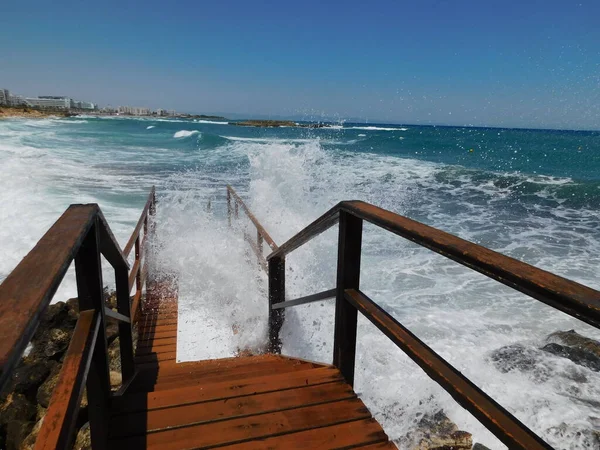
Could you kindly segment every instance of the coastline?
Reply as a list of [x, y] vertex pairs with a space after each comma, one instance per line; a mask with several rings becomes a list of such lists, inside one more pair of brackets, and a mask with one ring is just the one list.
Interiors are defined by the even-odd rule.
[[77, 115], [66, 111], [52, 110], [44, 110], [36, 109], [25, 107], [10, 107], [0, 106], [0, 119], [19, 118], [36, 118], [59, 117], [71, 117]]

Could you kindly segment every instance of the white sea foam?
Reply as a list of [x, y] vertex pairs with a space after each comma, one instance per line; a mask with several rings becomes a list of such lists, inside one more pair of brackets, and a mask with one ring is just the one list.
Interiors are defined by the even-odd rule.
[[197, 130], [180, 130], [173, 135], [174, 138], [182, 138], [189, 137], [193, 135], [197, 134], [200, 132]]
[[361, 130], [376, 131], [408, 131], [408, 128], [402, 128], [404, 127], [398, 128], [385, 127], [369, 126], [354, 126], [348, 128], [353, 129]]
[[156, 127], [153, 125], [148, 126], [146, 129], [152, 129]]
[[311, 139], [293, 138], [285, 139], [287, 138], [253, 138], [230, 136], [220, 136], [223, 138], [231, 141], [244, 142], [269, 143], [284, 143], [288, 142], [295, 143], [306, 143], [316, 141], [318, 141], [318, 138]]
[[359, 137], [364, 137], [367, 135], [365, 134], [358, 134]]
[[207, 124], [224, 125], [229, 125], [229, 122], [216, 121], [212, 121], [208, 120], [196, 119], [198, 120], [194, 120], [194, 122]]

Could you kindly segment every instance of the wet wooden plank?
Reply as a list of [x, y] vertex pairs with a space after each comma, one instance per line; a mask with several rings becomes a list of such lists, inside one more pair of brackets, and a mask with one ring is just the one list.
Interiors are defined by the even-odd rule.
[[[240, 450], [327, 450], [334, 448], [353, 448], [357, 447], [372, 450], [397, 449], [393, 444], [386, 442], [388, 438], [375, 419], [365, 419], [356, 421], [278, 436], [222, 447], [223, 449]], [[380, 444], [369, 444], [380, 442]]]
[[176, 390], [134, 394], [128, 394], [121, 398], [113, 399], [113, 410], [117, 413], [164, 408], [170, 406], [181, 405], [204, 402], [214, 400], [231, 398], [267, 392], [282, 391], [303, 386], [309, 386], [339, 381], [343, 379], [336, 368], [318, 368], [278, 375], [273, 375], [250, 377], [243, 380], [239, 379], [232, 381], [213, 383], [199, 388], [195, 386], [184, 387]]
[[231, 419], [241, 417], [286, 410], [306, 406], [322, 404], [357, 397], [352, 389], [343, 381], [338, 382], [242, 397], [218, 400], [151, 411], [145, 411], [128, 415], [125, 421], [121, 416], [115, 416], [111, 422], [111, 437], [120, 437], [141, 434], [152, 431]]
[[392, 442], [382, 442], [382, 443], [363, 446], [357, 447], [356, 448], [363, 450], [398, 450], [397, 446]]
[[[193, 371], [166, 371], [162, 368], [165, 364], [161, 364], [157, 371], [150, 369], [141, 371], [133, 382], [131, 386], [132, 391], [138, 391], [142, 390], [153, 391], [174, 389], [186, 386], [202, 386], [208, 383], [237, 380], [248, 377], [253, 377], [278, 373], [292, 372], [303, 369], [302, 367], [278, 362], [274, 362], [269, 364], [252, 365], [234, 370], [217, 370], [213, 373], [197, 373]], [[311, 368], [307, 364], [307, 368]]]
[[137, 346], [137, 351], [144, 351], [153, 350], [159, 347], [166, 346], [172, 346], [177, 344], [177, 338], [167, 338], [165, 339], [161, 339], [157, 341], [149, 340], [142, 341], [138, 341]]
[[315, 406], [311, 406], [285, 411], [252, 416], [251, 420], [240, 418], [170, 430], [161, 431], [138, 437], [111, 440], [109, 446], [113, 449], [124, 449], [129, 450], [143, 446], [150, 449], [159, 448], [163, 450], [189, 448], [208, 447], [229, 444], [316, 428], [369, 418], [370, 414], [368, 410], [359, 399], [351, 399]]

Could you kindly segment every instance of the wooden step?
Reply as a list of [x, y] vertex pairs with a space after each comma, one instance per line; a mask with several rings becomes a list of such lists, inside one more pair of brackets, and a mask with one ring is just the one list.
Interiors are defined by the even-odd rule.
[[354, 398], [335, 402], [252, 416], [250, 421], [246, 418], [238, 418], [185, 427], [154, 432], [146, 435], [119, 439], [112, 439], [109, 444], [110, 449], [154, 448], [166, 450], [171, 449], [176, 450], [188, 448], [207, 448], [229, 444], [240, 443], [253, 439], [262, 439], [273, 436], [301, 431], [370, 418], [370, 413], [361, 400]]
[[287, 390], [240, 397], [233, 399], [229, 398], [207, 402], [184, 405], [151, 411], [144, 411], [128, 415], [125, 421], [120, 415], [114, 417], [111, 422], [110, 429], [113, 437], [121, 437], [146, 433], [151, 431], [155, 431], [223, 420], [229, 420], [235, 418], [286, 410], [306, 406], [322, 404], [357, 397], [351, 387], [342, 381], [335, 383], [330, 383]]
[[237, 380], [213, 383], [204, 386], [200, 389], [194, 386], [188, 386], [172, 390], [133, 394], [129, 394], [113, 399], [113, 407], [116, 414], [120, 414], [137, 411], [164, 408], [171, 406], [176, 406], [251, 395], [256, 394], [280, 391], [306, 386], [311, 386], [340, 381], [344, 379], [336, 368], [322, 367], [324, 368], [310, 369], [277, 375], [266, 375]]
[[155, 354], [168, 353], [175, 353], [177, 348], [178, 347], [174, 344], [159, 346], [152, 350], [148, 347], [144, 347], [136, 349], [136, 356], [143, 356]]
[[[361, 420], [281, 435], [273, 437], [220, 447], [220, 449], [243, 450], [329, 450], [333, 448], [356, 448], [374, 450], [397, 450], [395, 445], [387, 441], [387, 436], [375, 419], [370, 418]], [[379, 442], [379, 444], [371, 444]]]
[[251, 377], [284, 373], [313, 368], [309, 363], [293, 364], [283, 361], [272, 361], [268, 363], [256, 364], [249, 363], [233, 369], [228, 369], [216, 367], [208, 368], [202, 368], [198, 366], [178, 367], [182, 364], [171, 364], [167, 361], [158, 365], [139, 365], [140, 371], [130, 387], [131, 391], [155, 391], [179, 388], [183, 386], [204, 386], [210, 383], [238, 380]]

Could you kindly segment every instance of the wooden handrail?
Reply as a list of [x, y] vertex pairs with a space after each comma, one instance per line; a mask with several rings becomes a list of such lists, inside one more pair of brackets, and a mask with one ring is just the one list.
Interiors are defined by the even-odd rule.
[[600, 292], [439, 230], [362, 201], [347, 201], [339, 203], [283, 244], [267, 257], [269, 272], [269, 330], [270, 350], [277, 352], [281, 349], [280, 332], [285, 308], [329, 297], [333, 290], [285, 301], [285, 258], [290, 253], [339, 222], [338, 259], [336, 295], [336, 308], [333, 362], [349, 383], [353, 385], [357, 331], [357, 311], [361, 312], [438, 383], [510, 448], [527, 449], [547, 449], [551, 447], [417, 338], [359, 290], [363, 220], [368, 222], [429, 249], [600, 329]]
[[531, 265], [470, 242], [445, 232], [361, 201], [347, 201], [341, 202], [287, 241], [276, 250], [267, 256], [267, 260], [283, 257], [328, 229], [338, 222], [340, 211], [344, 211], [414, 242], [500, 282], [508, 286], [596, 327], [600, 327], [600, 292], [591, 288], [543, 270]]
[[73, 335], [60, 370], [57, 383], [53, 391], [49, 406], [36, 441], [35, 450], [72, 449], [73, 434], [84, 388], [92, 357], [92, 351], [95, 346], [100, 324], [100, 316], [93, 310], [87, 310], [80, 313]]
[[233, 197], [235, 204], [239, 204], [256, 228], [258, 233], [265, 241], [273, 251], [277, 251], [278, 247], [273, 240], [269, 234], [260, 223], [244, 202], [230, 185], [227, 185], [228, 203], [228, 216], [231, 217], [230, 198], [230, 194], [232, 198]]
[[[108, 434], [107, 411], [110, 393], [105, 314], [118, 320], [123, 386], [129, 385], [134, 375], [134, 364], [131, 307], [129, 293], [129, 264], [126, 258], [132, 248], [121, 249], [97, 204], [71, 205], [0, 285], [0, 392], [9, 385], [10, 377], [27, 345], [33, 336], [45, 312], [71, 264], [75, 260], [75, 267], [80, 315], [60, 373], [57, 387], [37, 443], [37, 448], [67, 448], [72, 441], [73, 428], [84, 382], [87, 382], [90, 425], [92, 429], [92, 444], [94, 448], [104, 448]], [[155, 191], [153, 187], [146, 205], [130, 240], [136, 245], [137, 287], [136, 298], [139, 305], [146, 274], [146, 263], [140, 268], [144, 248], [139, 249], [139, 237], [142, 225], [144, 226], [144, 240], [141, 247], [147, 242], [148, 214], [153, 214], [155, 206]], [[103, 255], [115, 270], [117, 311], [107, 310], [104, 298], [100, 255]]]
[[42, 315], [54, 295], [75, 255], [96, 220], [98, 209], [98, 205], [72, 205], [65, 212], [40, 240], [36, 245], [0, 285], [0, 388], [4, 388], [12, 372], [36, 330]]
[[[502, 440], [509, 448], [540, 449], [551, 449], [549, 445], [542, 440], [517, 419], [430, 348], [362, 292], [349, 288], [345, 293], [345, 299], [349, 302], [368, 319], [426, 372], [428, 376], [437, 382], [462, 406], [469, 411], [485, 426], [496, 434], [506, 436]], [[510, 433], [505, 432], [510, 429]]]
[[135, 242], [139, 237], [141, 229], [147, 219], [148, 214], [152, 214], [152, 209], [154, 208], [155, 200], [155, 187], [153, 186], [148, 197], [148, 199], [143, 209], [139, 220], [132, 234], [123, 251], [124, 257], [128, 257], [131, 251], [134, 246]]

